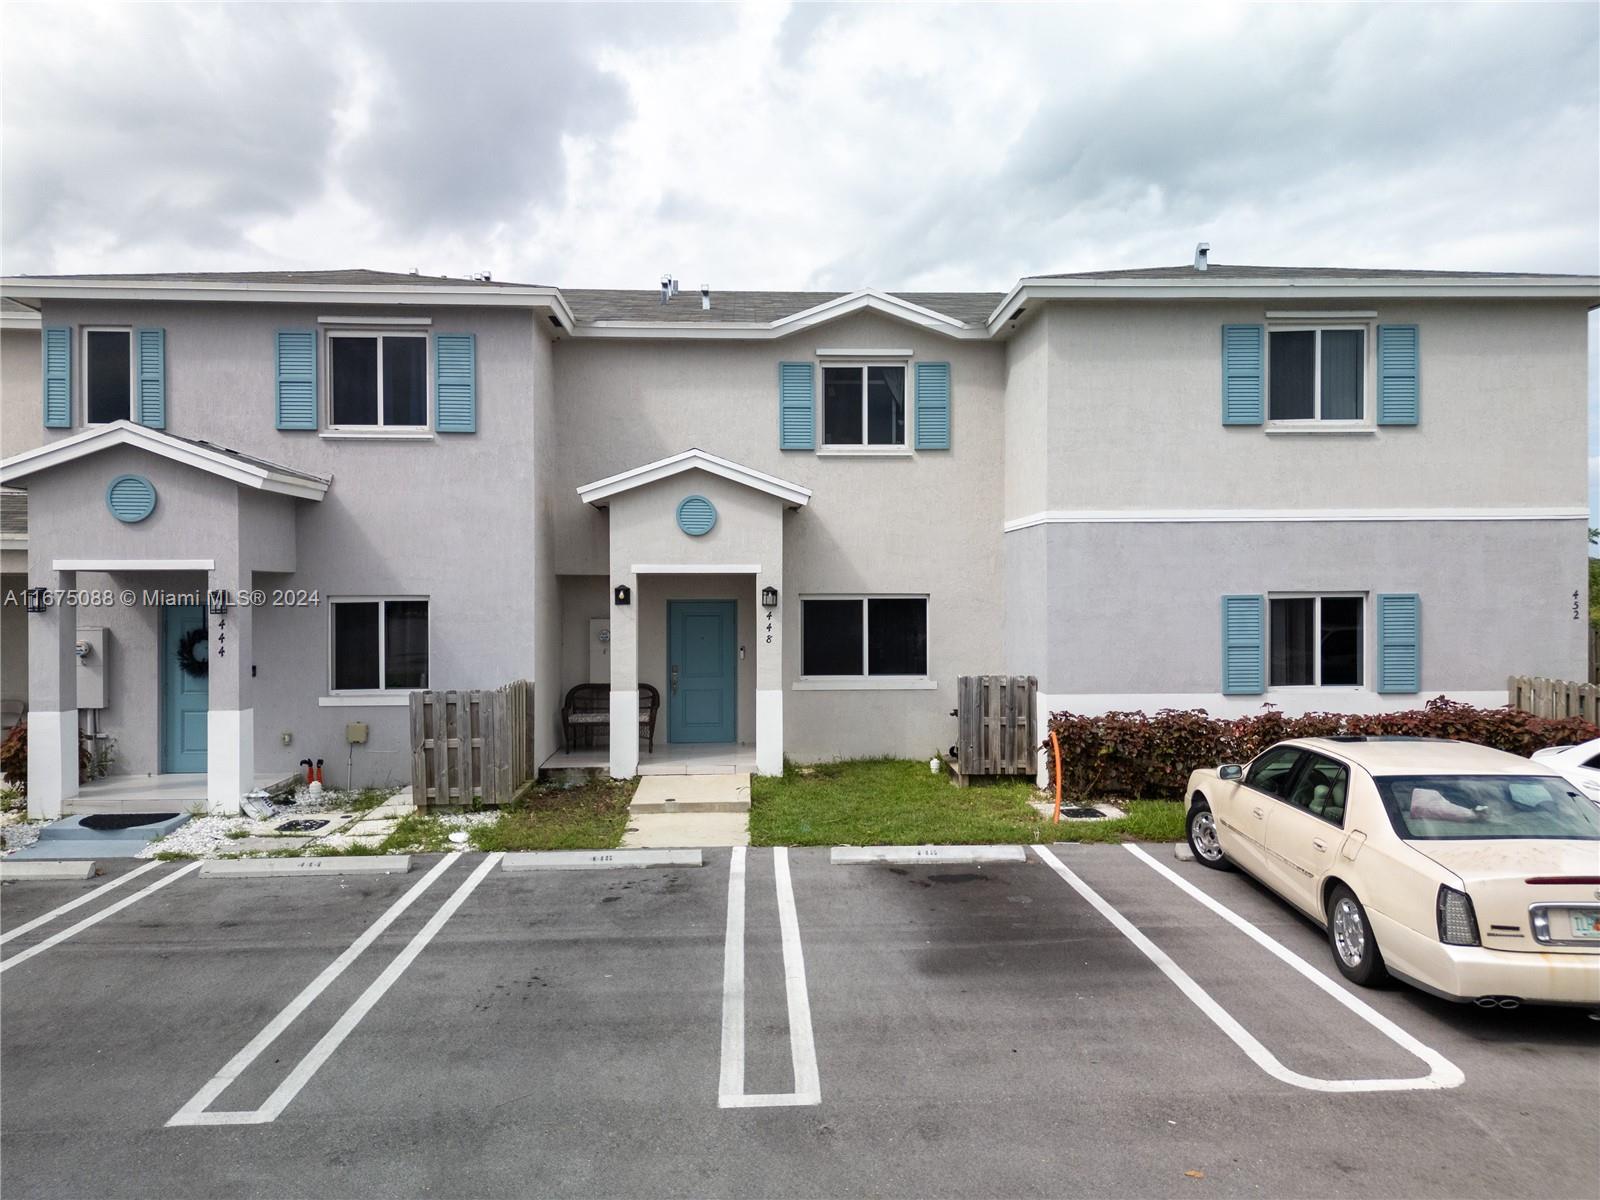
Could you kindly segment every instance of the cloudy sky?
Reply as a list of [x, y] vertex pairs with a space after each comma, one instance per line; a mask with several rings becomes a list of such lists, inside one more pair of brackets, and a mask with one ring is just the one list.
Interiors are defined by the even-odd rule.
[[275, 5], [78, 7], [9, 3], [0, 14], [0, 261], [5, 273], [362, 266], [584, 286], [650, 287], [663, 271], [713, 287], [1003, 289], [1024, 273], [1186, 262], [1200, 239], [1224, 262], [1600, 272], [1600, 5], [1587, 4], [1100, 7]]

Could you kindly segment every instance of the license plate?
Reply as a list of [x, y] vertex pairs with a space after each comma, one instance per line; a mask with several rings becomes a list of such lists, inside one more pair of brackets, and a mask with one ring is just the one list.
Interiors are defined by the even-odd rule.
[[1572, 933], [1575, 938], [1600, 939], [1600, 912], [1579, 910], [1569, 910], [1572, 928]]

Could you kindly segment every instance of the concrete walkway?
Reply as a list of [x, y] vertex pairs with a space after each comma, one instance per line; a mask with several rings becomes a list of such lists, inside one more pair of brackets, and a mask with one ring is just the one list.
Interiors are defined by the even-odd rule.
[[625, 848], [721, 847], [749, 845], [750, 774], [662, 775], [642, 778], [630, 805], [628, 828], [620, 844]]

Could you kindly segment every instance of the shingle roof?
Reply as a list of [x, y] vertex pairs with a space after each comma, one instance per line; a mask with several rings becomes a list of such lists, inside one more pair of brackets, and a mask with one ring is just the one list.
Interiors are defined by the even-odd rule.
[[26, 277], [43, 280], [128, 282], [150, 281], [209, 283], [245, 283], [340, 286], [473, 286], [486, 288], [535, 286], [499, 280], [485, 280], [360, 269], [333, 270], [216, 272], [97, 273], [87, 274], [39, 275]]
[[[579, 324], [607, 321], [736, 322], [768, 324], [851, 294], [838, 291], [712, 291], [710, 310], [702, 309], [699, 291], [683, 291], [664, 304], [656, 290], [561, 289]], [[889, 293], [902, 300], [970, 324], [983, 323], [1004, 297], [1001, 293], [975, 292]]]
[[1036, 279], [1092, 280], [1145, 279], [1260, 279], [1327, 277], [1341, 278], [1461, 279], [1573, 278], [1564, 274], [1525, 272], [1489, 272], [1335, 267], [1288, 267], [1241, 265], [1211, 263], [1203, 273], [1191, 265], [1048, 274], [1029, 277]]
[[25, 536], [28, 530], [27, 512], [28, 506], [27, 492], [8, 489], [0, 490], [0, 536], [11, 538]]

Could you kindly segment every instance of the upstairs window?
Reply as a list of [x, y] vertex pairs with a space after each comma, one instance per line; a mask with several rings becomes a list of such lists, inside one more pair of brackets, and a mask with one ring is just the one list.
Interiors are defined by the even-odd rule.
[[1356, 327], [1274, 329], [1269, 332], [1269, 421], [1360, 421], [1364, 417], [1365, 329]]
[[1361, 595], [1271, 597], [1268, 663], [1270, 687], [1359, 686], [1363, 685], [1363, 617], [1365, 601]]
[[86, 423], [91, 425], [131, 419], [133, 383], [132, 335], [129, 329], [91, 329], [84, 330], [84, 386]]
[[866, 365], [824, 366], [823, 371], [823, 443], [825, 447], [905, 447], [907, 443], [906, 405], [906, 368], [902, 365]]
[[336, 428], [389, 428], [414, 429], [427, 427], [427, 335], [423, 333], [370, 333], [341, 331], [328, 333], [330, 427]]
[[816, 678], [843, 677], [924, 677], [927, 673], [927, 597], [901, 597], [806, 598], [802, 600], [802, 676]]
[[340, 599], [332, 603], [332, 687], [335, 692], [418, 689], [428, 686], [428, 601], [424, 599]]

